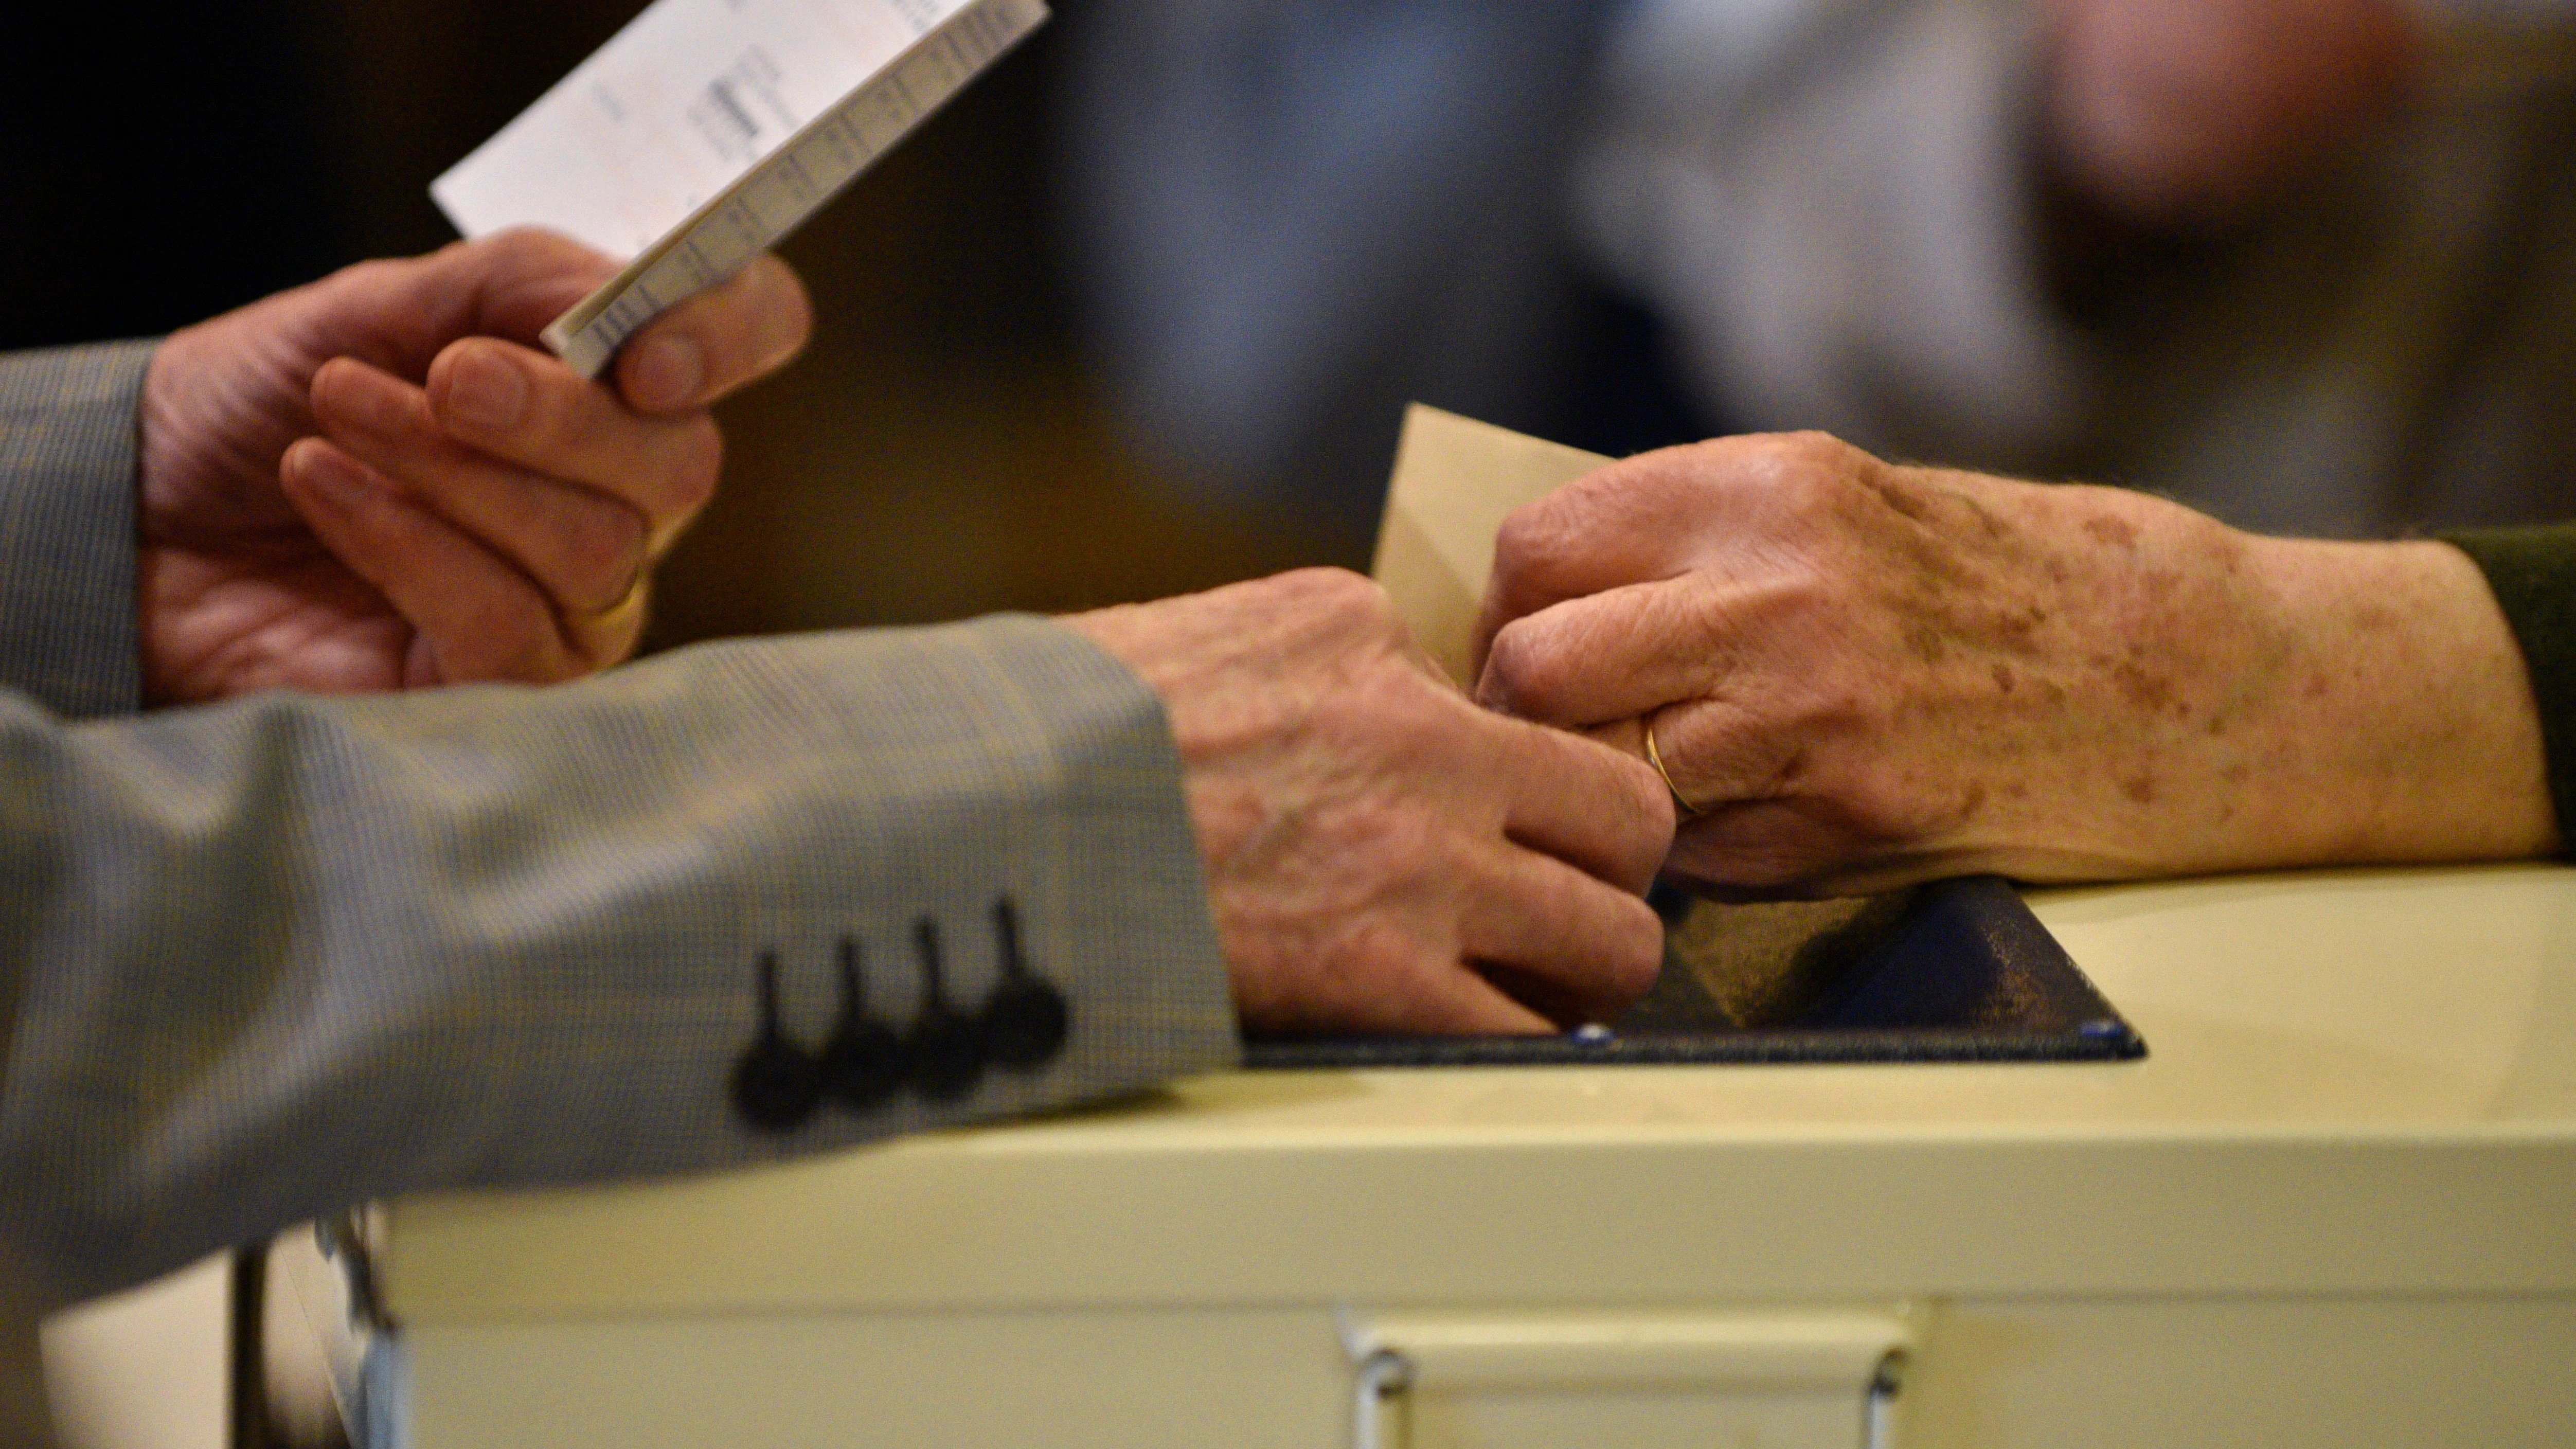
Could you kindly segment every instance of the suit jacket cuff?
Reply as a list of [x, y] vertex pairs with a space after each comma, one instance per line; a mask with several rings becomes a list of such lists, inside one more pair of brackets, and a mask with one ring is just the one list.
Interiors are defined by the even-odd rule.
[[[275, 692], [72, 728], [0, 693], [0, 754], [32, 802], [0, 837], [0, 1008], [21, 985], [17, 1030], [0, 1029], [0, 1249], [57, 1301], [106, 1291], [361, 1199], [452, 1188], [608, 1180], [728, 1167], [913, 1131], [1094, 1103], [1239, 1060], [1228, 982], [1174, 742], [1155, 693], [1090, 641], [1045, 620], [995, 618], [964, 625], [703, 645], [558, 688], [476, 687], [333, 699]], [[856, 1103], [806, 1100], [782, 1131], [756, 1130], [733, 1078], [773, 1024], [804, 1051], [821, 1053], [853, 1004], [897, 1033], [917, 1027], [936, 1001], [980, 1015], [1002, 984], [1001, 901], [1014, 906], [1022, 963], [1069, 1004], [1069, 1032], [1037, 1062], [993, 1059], [962, 1094], [913, 1086]], [[922, 922], [945, 944], [942, 970], [919, 947]], [[845, 996], [841, 961], [864, 974]]]
[[0, 686], [26, 694], [62, 716], [82, 718], [133, 712], [141, 701], [135, 563], [138, 412], [144, 377], [157, 342], [146, 340], [0, 355]]

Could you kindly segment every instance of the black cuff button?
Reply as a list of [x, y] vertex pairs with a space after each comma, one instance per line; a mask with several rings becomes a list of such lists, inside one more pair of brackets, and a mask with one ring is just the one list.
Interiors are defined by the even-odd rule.
[[823, 1088], [838, 1104], [855, 1111], [869, 1111], [889, 1101], [902, 1085], [905, 1072], [905, 1046], [893, 1027], [865, 1013], [860, 946], [847, 938], [840, 945], [841, 1003], [839, 1020], [823, 1051], [821, 1066]]
[[764, 953], [760, 965], [761, 1034], [737, 1061], [730, 1077], [731, 1096], [737, 1112], [752, 1128], [773, 1134], [791, 1132], [809, 1120], [820, 1099], [823, 1075], [817, 1059], [786, 1036], [780, 1025], [776, 986], [777, 962], [774, 953]]
[[923, 1003], [905, 1041], [906, 1074], [915, 1092], [931, 1103], [953, 1102], [967, 1096], [981, 1079], [985, 1068], [985, 1048], [978, 1020], [955, 1010], [946, 999], [941, 969], [940, 949], [935, 925], [925, 918], [916, 925], [916, 940], [923, 971]]
[[1001, 976], [982, 1009], [982, 1024], [987, 1054], [996, 1065], [1018, 1072], [1035, 1071], [1059, 1055], [1069, 1034], [1070, 1011], [1061, 991], [1029, 969], [1022, 953], [1015, 910], [1008, 897], [997, 902], [994, 910]]

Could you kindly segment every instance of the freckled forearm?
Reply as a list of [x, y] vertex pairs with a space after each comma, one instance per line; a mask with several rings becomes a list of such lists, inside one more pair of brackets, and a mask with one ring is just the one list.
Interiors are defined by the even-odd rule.
[[2538, 713], [2519, 648], [2476, 566], [2456, 550], [2438, 543], [2357, 544], [2258, 539], [2254, 555], [2279, 625], [2293, 642], [2248, 721], [2264, 766], [2247, 785], [2249, 864], [2340, 863], [2518, 858], [2546, 854], [2558, 848]]
[[2021, 536], [2041, 543], [2036, 564], [2065, 628], [2048, 646], [2067, 699], [2036, 749], [2014, 763], [2029, 803], [1997, 824], [2020, 823], [2044, 851], [2025, 851], [2016, 871], [2038, 879], [2106, 878], [2351, 863], [2519, 858], [2549, 853], [2558, 843], [2537, 709], [2519, 648], [2477, 566], [2447, 544], [2294, 541], [2247, 535], [2166, 501], [2119, 489], [2005, 487]]

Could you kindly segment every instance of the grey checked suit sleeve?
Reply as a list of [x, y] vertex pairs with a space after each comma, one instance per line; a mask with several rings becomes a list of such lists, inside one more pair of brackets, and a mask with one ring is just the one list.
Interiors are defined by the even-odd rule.
[[0, 355], [0, 688], [16, 690], [69, 717], [129, 712], [139, 705], [134, 563], [137, 418], [142, 383], [156, 342], [140, 341]]
[[[71, 724], [19, 694], [0, 694], [0, 986], [19, 1000], [0, 1093], [0, 1251], [59, 1301], [104, 1291], [351, 1201], [445, 1187], [553, 1183], [721, 1168], [926, 1127], [1100, 1100], [1237, 1060], [1238, 1042], [1173, 746], [1156, 697], [1108, 656], [1055, 624], [1005, 617], [967, 625], [700, 647], [557, 690], [481, 687], [352, 700], [271, 694], [212, 708]], [[778, 951], [784, 1027], [818, 1045], [837, 1011], [836, 946], [846, 938], [865, 950], [869, 1007], [899, 1028], [919, 1009], [914, 922], [941, 928], [949, 1001], [972, 1012], [997, 978], [991, 908], [1006, 893], [1017, 905], [1028, 961], [1070, 999], [1072, 1035], [1060, 1057], [1026, 1075], [994, 1070], [966, 1100], [937, 1109], [908, 1096], [867, 1115], [829, 1108], [783, 1139], [749, 1131], [731, 1110], [726, 1076], [756, 1032], [755, 961]]]

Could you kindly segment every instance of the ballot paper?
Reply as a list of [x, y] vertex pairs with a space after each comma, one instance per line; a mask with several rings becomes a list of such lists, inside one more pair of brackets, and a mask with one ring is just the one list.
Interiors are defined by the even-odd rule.
[[543, 340], [579, 372], [595, 377], [627, 337], [661, 311], [729, 277], [800, 224], [967, 83], [1047, 19], [1044, 0], [658, 0], [504, 129], [432, 184], [432, 196], [467, 237], [527, 224], [562, 232], [630, 263], [620, 274], [549, 326]]
[[[1498, 531], [1508, 514], [1612, 460], [1416, 404], [1406, 418], [1372, 572], [1417, 642], [1453, 679], [1470, 688], [1473, 632], [1491, 568]], [[1831, 977], [1872, 946], [1902, 915], [1910, 897], [1899, 895], [1879, 899], [1737, 905], [1695, 901], [1670, 924], [1666, 968], [1653, 993], [1619, 1029], [1690, 1033], [1760, 1027], [1791, 1016], [1826, 992]], [[1819, 949], [1845, 939], [1849, 950]]]
[[1473, 632], [1492, 565], [1496, 535], [1508, 514], [1613, 460], [1417, 404], [1407, 413], [1372, 573], [1417, 641], [1461, 686], [1472, 686]]

